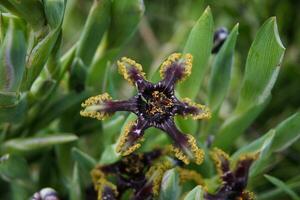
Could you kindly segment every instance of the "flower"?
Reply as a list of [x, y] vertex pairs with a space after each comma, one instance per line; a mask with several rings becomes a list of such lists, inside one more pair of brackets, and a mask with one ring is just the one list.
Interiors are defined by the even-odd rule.
[[[107, 199], [117, 199], [122, 196], [125, 191], [129, 189], [133, 189], [134, 193], [133, 199], [137, 200], [142, 199], [146, 199], [153, 196], [152, 182], [147, 179], [146, 174], [149, 169], [154, 162], [163, 155], [161, 150], [156, 150], [141, 154], [136, 154], [134, 153], [128, 156], [123, 157], [121, 160], [109, 165], [99, 165], [94, 168], [91, 173], [94, 185], [94, 189], [98, 192], [98, 200]], [[115, 181], [114, 180], [115, 184], [108, 179], [112, 177]]]
[[257, 158], [257, 154], [248, 154], [241, 156], [237, 162], [235, 169], [233, 170], [230, 169], [230, 161], [229, 157], [226, 153], [219, 149], [215, 148], [212, 153], [212, 157], [215, 162], [219, 176], [221, 177], [222, 183], [220, 187], [215, 194], [205, 193], [205, 200], [225, 200], [229, 199], [236, 200], [254, 200], [254, 194], [246, 190], [247, 183], [248, 179], [249, 170], [252, 164]]
[[191, 74], [192, 62], [192, 54], [184, 54], [174, 53], [165, 61], [161, 64], [160, 72], [162, 80], [157, 83], [150, 83], [146, 78], [141, 65], [130, 59], [123, 57], [118, 63], [119, 71], [129, 83], [136, 86], [137, 90], [137, 94], [133, 97], [127, 100], [114, 100], [106, 93], [97, 96], [91, 97], [82, 104], [83, 110], [79, 113], [83, 116], [102, 120], [108, 117], [117, 111], [128, 111], [133, 113], [137, 116], [137, 120], [129, 123], [124, 130], [119, 140], [116, 151], [124, 156], [129, 155], [141, 146], [140, 142], [143, 141], [144, 131], [150, 127], [155, 127], [167, 133], [174, 143], [173, 150], [176, 156], [186, 164], [193, 160], [198, 164], [202, 163], [204, 155], [203, 151], [199, 149], [193, 136], [187, 134], [183, 134], [176, 126], [174, 120], [174, 116], [179, 115], [186, 117], [191, 117], [194, 119], [205, 119], [210, 118], [210, 111], [206, 106], [194, 103], [189, 99], [185, 98], [180, 101], [175, 95], [175, 84], [184, 80]]

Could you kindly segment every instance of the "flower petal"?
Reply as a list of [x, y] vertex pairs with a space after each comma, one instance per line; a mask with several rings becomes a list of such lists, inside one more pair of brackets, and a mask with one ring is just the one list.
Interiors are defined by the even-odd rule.
[[116, 148], [116, 152], [120, 153], [124, 156], [131, 154], [133, 152], [141, 146], [141, 145], [139, 142], [143, 141], [144, 130], [147, 128], [148, 128], [148, 122], [143, 118], [137, 118], [139, 119], [134, 122], [130, 122], [125, 128], [124, 131], [121, 136], [119, 140], [118, 144]]
[[212, 54], [214, 54], [218, 53], [218, 52], [227, 38], [228, 36], [228, 30], [226, 28], [223, 27], [219, 28], [216, 32], [215, 30], [213, 41]]
[[188, 98], [184, 98], [181, 103], [179, 100], [175, 105], [176, 110], [175, 112], [180, 115], [184, 117], [186, 117], [191, 116], [194, 120], [203, 119], [208, 119], [211, 117], [211, 113], [208, 107], [204, 105], [198, 104], [193, 102]]
[[99, 119], [97, 120], [102, 120], [108, 117], [117, 111], [129, 111], [136, 112], [137, 107], [136, 102], [137, 101], [133, 98], [128, 100], [121, 101], [117, 100], [110, 100], [112, 99], [107, 92], [103, 94], [99, 95], [88, 98], [85, 102], [81, 105], [84, 109], [80, 111], [80, 114], [85, 117], [89, 117]]
[[171, 55], [170, 55], [167, 60], [163, 62], [160, 68], [160, 74], [163, 79], [161, 82], [167, 88], [173, 88], [175, 83], [179, 81], [183, 81], [185, 79], [191, 74], [192, 64], [192, 60], [193, 58], [191, 54], [185, 54], [183, 55], [179, 53], [175, 53]]
[[238, 162], [234, 172], [235, 177], [237, 181], [236, 180], [236, 184], [238, 184], [238, 187], [245, 189], [247, 185], [248, 180], [248, 176], [250, 168], [252, 164], [257, 158], [258, 154], [248, 154], [241, 156]]
[[145, 73], [144, 73], [141, 65], [133, 60], [125, 57], [124, 57], [119, 61], [117, 62], [118, 66], [119, 73], [123, 75], [123, 76], [127, 81], [133, 85], [136, 85], [139, 89], [143, 89], [144, 88], [149, 84], [148, 81], [145, 80]]
[[193, 161], [197, 164], [201, 164], [203, 162], [204, 156], [204, 152], [203, 150], [198, 148], [195, 138], [192, 135], [184, 134], [180, 131], [176, 127], [174, 122], [170, 119], [168, 120], [167, 120], [162, 124], [160, 128], [164, 131], [171, 137], [174, 142], [174, 145], [172, 150], [177, 158], [182, 161], [186, 164], [190, 164], [190, 160], [195, 160]]

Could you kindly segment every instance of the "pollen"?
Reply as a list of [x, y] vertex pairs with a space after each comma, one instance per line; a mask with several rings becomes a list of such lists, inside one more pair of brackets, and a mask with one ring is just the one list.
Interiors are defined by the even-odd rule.
[[[200, 111], [199, 112], [194, 114], [195, 113], [190, 113], [189, 116], [193, 118], [195, 120], [205, 119], [209, 119], [211, 118], [211, 114], [210, 110], [207, 106], [200, 104], [198, 104], [192, 101], [191, 99], [187, 98], [183, 98], [182, 101], [186, 103], [190, 106], [192, 106], [198, 108]], [[185, 117], [187, 117], [186, 115]]]
[[179, 79], [178, 81], [183, 81], [189, 76], [190, 76], [192, 70], [192, 66], [193, 56], [190, 54], [186, 54], [182, 55], [181, 53], [174, 53], [170, 55], [167, 60], [162, 63], [160, 70], [160, 76], [165, 79], [165, 75], [167, 71], [170, 67], [173, 67], [173, 64], [176, 63], [180, 64], [180, 65], [183, 69], [182, 75]]
[[146, 177], [148, 180], [148, 182], [152, 182], [152, 191], [154, 195], [158, 195], [160, 190], [160, 187], [163, 176], [165, 172], [173, 167], [173, 164], [169, 161], [162, 161], [164, 162], [159, 162], [151, 167], [150, 168], [146, 175]]
[[106, 109], [105, 108], [105, 102], [110, 100], [112, 99], [108, 93], [104, 93], [104, 94], [99, 95], [88, 98], [86, 101], [81, 104], [81, 105], [84, 109], [80, 111], [80, 116], [95, 118], [99, 120], [102, 120], [110, 116], [110, 114], [102, 110]]
[[123, 75], [124, 79], [126, 79], [130, 84], [134, 85], [134, 81], [131, 76], [131, 71], [135, 70], [136, 73], [140, 75], [144, 80], [145, 78], [145, 73], [143, 71], [142, 65], [141, 65], [133, 60], [126, 57], [122, 57], [121, 59], [122, 60], [117, 62], [119, 74]]
[[214, 148], [212, 152], [211, 153], [212, 158], [215, 163], [218, 174], [221, 176], [223, 175], [222, 166], [222, 160], [226, 160], [228, 161], [229, 159], [229, 155], [220, 149], [218, 148]]
[[116, 148], [116, 152], [119, 153], [121, 153], [122, 156], [126, 156], [130, 154], [139, 148], [140, 148], [141, 144], [138, 142], [141, 142], [145, 139], [142, 137], [135, 141], [135, 144], [130, 144], [128, 139], [130, 132], [132, 128], [135, 124], [135, 122], [133, 121], [131, 122], [130, 122], [125, 126], [124, 131], [119, 140], [118, 144]]
[[205, 185], [205, 183], [203, 177], [198, 173], [194, 170], [185, 169], [180, 167], [177, 168], [179, 174], [180, 180], [183, 183], [187, 181], [193, 180], [191, 181], [193, 181], [197, 184], [202, 186], [203, 188]]
[[98, 192], [98, 200], [102, 200], [102, 194], [105, 188], [106, 187], [107, 187], [111, 188], [115, 196], [119, 196], [118, 195], [117, 187], [112, 183], [107, 180], [106, 179], [104, 174], [100, 169], [96, 168], [91, 171], [92, 180], [94, 185], [95, 190]]

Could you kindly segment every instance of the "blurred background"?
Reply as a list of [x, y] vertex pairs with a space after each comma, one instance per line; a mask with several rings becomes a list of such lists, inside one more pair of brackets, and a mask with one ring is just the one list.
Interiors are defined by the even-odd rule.
[[[6, 141], [7, 149], [1, 147], [1, 153], [14, 153], [22, 155], [30, 165], [31, 173], [36, 184], [25, 192], [20, 188], [8, 185], [4, 180], [0, 179], [0, 198], [9, 199], [11, 195], [7, 192], [10, 188], [16, 195], [18, 190], [21, 196], [12, 199], [22, 199], [22, 192], [28, 194], [36, 189], [50, 185], [55, 186], [63, 196], [67, 196], [66, 187], [70, 189], [70, 193], [75, 192], [70, 199], [76, 199], [77, 181], [75, 172], [78, 167], [73, 163], [74, 152], [70, 153], [73, 147], [77, 147], [98, 161], [105, 148], [116, 141], [126, 116], [122, 114], [114, 116], [111, 121], [101, 122], [83, 118], [79, 115], [80, 103], [89, 96], [101, 93], [105, 91], [109, 92], [114, 99], [125, 99], [134, 93], [134, 89], [125, 82], [118, 73], [114, 61], [122, 56], [130, 57], [142, 64], [147, 74], [152, 75], [164, 59], [173, 52], [178, 52], [182, 50], [191, 29], [206, 7], [210, 6], [216, 30], [220, 27], [226, 27], [229, 31], [239, 22], [239, 32], [234, 55], [234, 60], [229, 92], [220, 114], [221, 119], [225, 120], [231, 113], [238, 97], [248, 52], [251, 44], [259, 28], [269, 17], [276, 16], [280, 37], [286, 49], [278, 79], [272, 91], [272, 98], [266, 108], [246, 131], [239, 141], [239, 146], [248, 143], [274, 127], [279, 123], [299, 110], [300, 104], [300, 0], [294, 0], [192, 0], [145, 0], [136, 5], [120, 17], [132, 22], [126, 30], [127, 23], [114, 24], [110, 27], [104, 22], [104, 39], [95, 43], [95, 48], [87, 62], [89, 67], [88, 78], [86, 91], [81, 84], [86, 80], [80, 80], [81, 70], [81, 64], [72, 56], [81, 38], [93, 1], [89, 0], [68, 0], [62, 26], [62, 32], [58, 32], [58, 40], [47, 60], [47, 67], [42, 72], [31, 88], [22, 90], [22, 97], [28, 101], [28, 109], [17, 110], [18, 117], [14, 117], [16, 112], [6, 119], [11, 113], [5, 111], [0, 114], [0, 128], [3, 133], [0, 139], [0, 145]], [[284, 181], [292, 179], [295, 175], [299, 175], [300, 151], [300, 144], [297, 142], [288, 149], [277, 155], [280, 159], [269, 172]], [[46, 142], [40, 146], [30, 143], [28, 149], [18, 146], [18, 142], [12, 143], [9, 139], [43, 136], [55, 133], [73, 133], [72, 138], [62, 138], [51, 144]], [[206, 103], [207, 88], [209, 76], [205, 76], [197, 101]], [[273, 187], [262, 176], [254, 187], [256, 192], [264, 191]], [[51, 71], [51, 66], [57, 67], [62, 77], [57, 76], [56, 70]], [[142, 10], [146, 11], [141, 19], [131, 19], [132, 16], [141, 16]], [[83, 182], [85, 186], [90, 184], [90, 178], [83, 178]], [[88, 27], [96, 36], [101, 30]], [[4, 13], [10, 10], [0, 5], [0, 11]], [[294, 188], [299, 192], [300, 181], [298, 176], [297, 184]], [[36, 38], [47, 35], [43, 29]], [[87, 49], [93, 42], [89, 41], [83, 49]], [[117, 14], [113, 12], [116, 21], [120, 20]], [[74, 65], [79, 71], [72, 72]], [[213, 61], [214, 56], [211, 56], [209, 66]], [[46, 93], [54, 90], [53, 95]], [[89, 177], [87, 169], [84, 175]], [[135, 30], [135, 24], [140, 20]], [[55, 90], [50, 89], [54, 84]], [[22, 145], [27, 142], [19, 141]], [[119, 33], [121, 29], [125, 34]], [[67, 66], [65, 71], [63, 66]]]

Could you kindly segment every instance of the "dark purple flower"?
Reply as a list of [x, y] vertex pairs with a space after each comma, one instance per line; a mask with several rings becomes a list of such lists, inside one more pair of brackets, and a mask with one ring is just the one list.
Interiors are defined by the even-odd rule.
[[[106, 196], [108, 200], [109, 199], [120, 199], [125, 191], [129, 189], [132, 189], [134, 193], [132, 199], [137, 200], [151, 199], [160, 186], [160, 182], [165, 171], [178, 164], [175, 160], [171, 162], [172, 159], [168, 159], [168, 161], [153, 163], [163, 155], [161, 150], [154, 150], [154, 151], [141, 154], [136, 154], [134, 153], [128, 156], [123, 157], [121, 160], [115, 163], [107, 165], [100, 165], [93, 169], [91, 173], [93, 179], [94, 187], [97, 192], [98, 199], [105, 199]], [[110, 181], [111, 177], [114, 181]]]
[[203, 151], [199, 149], [193, 136], [187, 134], [183, 134], [175, 125], [174, 120], [174, 116], [179, 115], [186, 117], [190, 116], [194, 119], [206, 119], [210, 117], [209, 109], [203, 105], [197, 104], [186, 98], [180, 101], [175, 95], [174, 91], [176, 83], [182, 81], [190, 75], [192, 66], [192, 55], [188, 54], [183, 55], [178, 53], [173, 53], [161, 66], [160, 72], [162, 80], [155, 84], [150, 82], [145, 79], [145, 74], [142, 69], [142, 66], [129, 58], [122, 58], [118, 63], [119, 71], [131, 84], [136, 86], [138, 92], [135, 96], [127, 100], [112, 100], [107, 93], [89, 98], [81, 105], [84, 109], [80, 112], [82, 116], [95, 118], [101, 120], [111, 115], [117, 111], [128, 111], [136, 114], [137, 119], [127, 125], [119, 140], [116, 151], [124, 156], [130, 154], [140, 147], [140, 143], [143, 139], [144, 132], [147, 128], [152, 127], [158, 128], [168, 134], [174, 143], [173, 150], [177, 158], [188, 164], [192, 159], [199, 165], [203, 160]]
[[254, 200], [254, 194], [246, 190], [248, 179], [249, 170], [252, 164], [256, 160], [257, 154], [249, 154], [241, 156], [236, 165], [235, 169], [231, 171], [229, 157], [226, 153], [219, 149], [214, 149], [212, 156], [215, 162], [218, 173], [221, 179], [222, 183], [220, 187], [215, 194], [205, 193], [205, 199], [208, 200]]
[[215, 30], [213, 41], [213, 43], [212, 52], [210, 53], [214, 54], [218, 53], [223, 44], [227, 38], [228, 36], [228, 30], [226, 28], [223, 27], [219, 28], [216, 32]]

